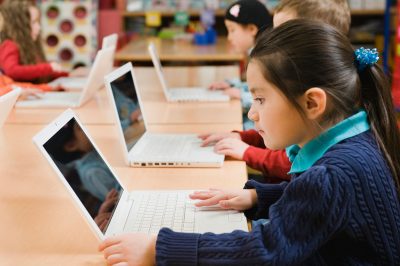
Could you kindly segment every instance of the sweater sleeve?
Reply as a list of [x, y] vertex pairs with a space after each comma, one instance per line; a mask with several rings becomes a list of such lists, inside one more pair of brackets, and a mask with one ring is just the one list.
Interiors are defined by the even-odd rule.
[[265, 148], [265, 145], [263, 140], [261, 136], [256, 130], [252, 129], [251, 130], [239, 131], [233, 131], [239, 133], [242, 141], [250, 145], [261, 148]]
[[262, 172], [265, 176], [277, 178], [281, 180], [290, 180], [290, 175], [286, 174], [289, 172], [291, 165], [286, 153], [284, 150], [272, 150], [265, 148], [261, 148], [250, 146], [246, 149], [243, 158], [247, 165], [253, 168]]
[[320, 264], [318, 251], [326, 242], [333, 235], [345, 226], [349, 218], [351, 201], [348, 185], [338, 176], [338, 171], [319, 166], [316, 166], [289, 183], [278, 202], [270, 207], [270, 222], [264, 225], [257, 226], [250, 232], [236, 231], [226, 234], [193, 234], [177, 233], [167, 229], [162, 229], [158, 236], [156, 247], [156, 254], [157, 265], [185, 265], [189, 264], [198, 265], [271, 265]]
[[0, 56], [1, 67], [4, 73], [11, 78], [16, 81], [30, 81], [34, 80], [38, 78], [52, 76], [64, 76], [67, 74], [63, 72], [59, 73], [53, 72], [53, 71], [49, 63], [40, 63], [32, 65], [21, 65], [20, 60], [19, 48], [14, 42], [10, 41], [6, 41], [1, 45]]

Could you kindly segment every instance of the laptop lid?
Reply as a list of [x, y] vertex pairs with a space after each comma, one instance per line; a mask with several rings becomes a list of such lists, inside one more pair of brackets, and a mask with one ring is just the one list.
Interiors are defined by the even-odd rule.
[[161, 83], [162, 88], [165, 96], [168, 101], [172, 100], [170, 98], [170, 97], [167, 83], [164, 76], [161, 64], [161, 62], [157, 53], [154, 43], [150, 43], [148, 46], [148, 50], [149, 52], [154, 66], [158, 77]]
[[[38, 148], [56, 172], [61, 181], [65, 186], [72, 197], [76, 207], [78, 207], [86, 220], [99, 239], [103, 239], [117, 208], [119, 202], [125, 190], [123, 186], [111, 169], [83, 126], [72, 110], [68, 109], [36, 135], [32, 138]], [[106, 204], [109, 208], [104, 208]]]
[[107, 47], [109, 48], [102, 49], [97, 52], [93, 65], [91, 69], [87, 80], [81, 95], [78, 106], [80, 106], [88, 101], [97, 91], [99, 89], [103, 86], [103, 77], [107, 74], [112, 70], [115, 50], [115, 47]]
[[133, 69], [132, 64], [129, 62], [105, 76], [105, 84], [109, 98], [110, 99], [115, 119], [117, 122], [118, 136], [123, 152], [126, 164], [129, 164], [128, 153], [136, 143], [146, 132], [146, 120], [140, 97], [136, 88], [137, 84]]
[[103, 38], [102, 41], [102, 49], [112, 47], [117, 47], [118, 35], [119, 34], [114, 33], [109, 35], [108, 35]]
[[0, 127], [2, 127], [4, 123], [12, 109], [17, 99], [21, 92], [21, 88], [17, 88], [12, 90], [1, 96], [0, 97]]

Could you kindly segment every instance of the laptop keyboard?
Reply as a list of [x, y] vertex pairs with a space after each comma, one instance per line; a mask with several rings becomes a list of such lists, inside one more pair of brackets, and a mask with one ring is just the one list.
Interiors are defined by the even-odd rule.
[[211, 91], [203, 89], [171, 89], [170, 91], [172, 98], [176, 98], [177, 100], [190, 101], [229, 101], [229, 97], [226, 95], [219, 91]]
[[[150, 140], [145, 148], [146, 154], [152, 158], [158, 159], [167, 158], [170, 160], [177, 157], [182, 158], [186, 158], [189, 154], [192, 148], [191, 148], [193, 144], [197, 144], [195, 142], [191, 141], [193, 138], [189, 136], [171, 135], [151, 135]], [[198, 145], [200, 147], [200, 139]]]
[[141, 232], [151, 234], [157, 234], [162, 227], [167, 227], [175, 231], [182, 232], [194, 232], [195, 228], [195, 213], [196, 209], [192, 201], [190, 201], [187, 193], [171, 192], [158, 192], [154, 193], [141, 193], [135, 196], [135, 202], [129, 214], [124, 230], [128, 232]]

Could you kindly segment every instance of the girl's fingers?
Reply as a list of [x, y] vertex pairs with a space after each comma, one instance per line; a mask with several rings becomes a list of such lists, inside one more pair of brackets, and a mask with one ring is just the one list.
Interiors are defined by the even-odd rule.
[[106, 248], [113, 245], [119, 244], [121, 241], [119, 237], [117, 236], [115, 237], [110, 237], [104, 240], [99, 246], [99, 251], [101, 252]]
[[121, 253], [121, 247], [118, 243], [117, 245], [114, 245], [110, 246], [103, 250], [104, 258], [107, 259], [108, 259], [108, 257], [112, 256], [112, 255]]
[[108, 256], [106, 260], [109, 265], [114, 265], [119, 263], [126, 262], [126, 261], [123, 255], [121, 254], [113, 254], [109, 256]]
[[220, 194], [222, 195], [217, 195], [208, 199], [203, 200], [194, 204], [196, 205], [194, 206], [198, 207], [209, 206], [218, 204], [224, 197], [224, 195]]

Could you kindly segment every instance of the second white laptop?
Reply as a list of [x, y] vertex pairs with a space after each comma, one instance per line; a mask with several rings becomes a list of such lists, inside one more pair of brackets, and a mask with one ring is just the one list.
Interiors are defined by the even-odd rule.
[[230, 100], [229, 96], [225, 94], [221, 90], [217, 90], [213, 91], [206, 88], [197, 87], [195, 88], [188, 87], [186, 88], [169, 88], [163, 73], [162, 66], [155, 47], [153, 43], [150, 43], [148, 47], [149, 52], [154, 66], [158, 77], [160, 81], [163, 91], [167, 101], [176, 102], [190, 102], [194, 101], [209, 102], [226, 102]]
[[74, 92], [69, 91], [57, 92], [45, 92], [39, 98], [23, 100], [16, 103], [16, 107], [21, 108], [55, 108], [78, 107], [82, 105], [92, 98], [94, 95], [103, 85], [102, 81], [105, 75], [111, 71], [115, 48], [113, 47], [109, 47], [98, 51], [83, 90]]
[[119, 138], [125, 159], [127, 164], [134, 167], [221, 167], [225, 156], [217, 154], [213, 151], [213, 147], [201, 147], [202, 140], [198, 138], [196, 134], [175, 134], [151, 133], [146, 130], [146, 115], [142, 105], [139, 93], [138, 85], [136, 81], [131, 63], [128, 63], [108, 74], [105, 78], [105, 84], [113, 110], [114, 116], [117, 123]]
[[[202, 233], [206, 232], [225, 233], [235, 230], [248, 231], [244, 214], [236, 211], [209, 207], [203, 208], [196, 208], [188, 197], [191, 192], [186, 190], [138, 191], [128, 192], [112, 170], [72, 110], [67, 110], [34, 137], [34, 142], [56, 172], [58, 177], [70, 194], [78, 208], [99, 239], [125, 232], [141, 232], [149, 234], [155, 234], [163, 227], [167, 227], [179, 232], [193, 232]], [[84, 148], [77, 152], [71, 148], [76, 144]]]

